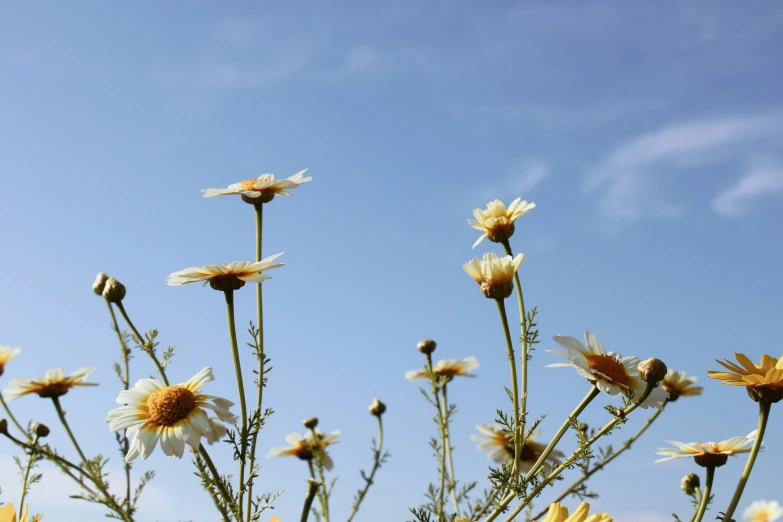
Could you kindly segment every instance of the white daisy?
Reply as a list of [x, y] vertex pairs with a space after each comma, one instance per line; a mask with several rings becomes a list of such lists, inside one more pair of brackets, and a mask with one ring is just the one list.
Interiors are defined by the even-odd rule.
[[719, 467], [726, 463], [727, 457], [750, 452], [757, 437], [757, 429], [745, 436], [740, 436], [719, 442], [693, 443], [684, 443], [670, 440], [666, 441], [677, 448], [660, 448], [656, 454], [665, 457], [655, 463], [682, 458], [693, 458], [698, 465]]
[[320, 429], [315, 430], [317, 442], [315, 441], [311, 432], [307, 432], [304, 437], [297, 433], [292, 433], [286, 436], [285, 439], [289, 446], [272, 448], [268, 456], [271, 457], [280, 457], [293, 456], [306, 461], [312, 460], [316, 453], [320, 451], [321, 457], [321, 463], [325, 469], [330, 470], [333, 468], [333, 461], [326, 451], [326, 447], [340, 442], [339, 435], [341, 431], [337, 430], [329, 434], [324, 434]]
[[524, 254], [519, 254], [515, 257], [505, 256], [500, 258], [494, 253], [485, 253], [482, 260], [475, 258], [463, 265], [463, 270], [479, 284], [484, 295], [489, 298], [504, 299], [510, 295], [513, 289], [513, 279], [515, 274], [524, 260]]
[[773, 522], [779, 519], [783, 514], [783, 509], [777, 501], [755, 501], [749, 506], [745, 510], [743, 514], [743, 520], [750, 522]]
[[29, 394], [35, 393], [44, 398], [55, 398], [64, 395], [72, 388], [76, 386], [97, 386], [97, 384], [85, 382], [86, 377], [96, 369], [92, 367], [85, 367], [66, 376], [63, 369], [56, 369], [47, 371], [42, 377], [30, 379], [26, 378], [16, 378], [11, 381], [4, 392], [6, 399], [10, 401]]
[[12, 348], [9, 346], [0, 346], [0, 377], [4, 372], [4, 368], [10, 360], [17, 356], [21, 352], [21, 348]]
[[299, 185], [312, 181], [312, 177], [304, 177], [305, 169], [286, 179], [278, 179], [272, 174], [263, 174], [257, 178], [244, 181], [230, 185], [224, 189], [201, 189], [205, 197], [209, 197], [233, 195], [241, 195], [243, 200], [249, 203], [265, 203], [271, 201], [275, 195], [279, 195], [290, 196], [291, 194], [288, 190], [296, 189]]
[[[627, 394], [631, 391], [637, 396], [641, 395], [646, 388], [646, 384], [638, 375], [639, 360], [636, 356], [623, 357], [615, 352], [607, 352], [595, 336], [587, 330], [585, 336], [586, 345], [571, 336], [558, 335], [553, 338], [566, 351], [549, 350], [545, 351], [567, 358], [569, 362], [551, 364], [546, 367], [574, 367], [579, 374], [594, 384], [600, 390], [615, 396], [621, 393]], [[670, 395], [658, 385], [639, 406], [646, 409], [650, 406], [661, 409], [663, 403]]]
[[209, 283], [211, 287], [217, 290], [236, 290], [244, 286], [246, 282], [259, 283], [272, 277], [264, 274], [263, 271], [283, 266], [285, 264], [273, 261], [283, 254], [279, 253], [256, 262], [250, 261], [239, 261], [224, 265], [206, 265], [202, 267], [192, 267], [170, 274], [167, 283], [170, 287], [198, 282], [203, 282], [203, 286]]
[[697, 377], [691, 376], [686, 378], [686, 372], [682, 371], [677, 372], [669, 368], [666, 375], [661, 382], [661, 387], [669, 393], [669, 402], [675, 401], [682, 396], [696, 396], [702, 394], [703, 388], [699, 386], [691, 386], [697, 381]]
[[[479, 362], [475, 357], [471, 356], [464, 359], [447, 359], [441, 360], [433, 366], [432, 370], [436, 377], [444, 377], [450, 380], [455, 376], [476, 377], [469, 372], [479, 367]], [[417, 380], [429, 378], [429, 374], [425, 368], [417, 370], [412, 370], [405, 373], [405, 378], [409, 380]]]
[[[480, 424], [475, 427], [483, 433], [470, 436], [472, 440], [482, 441], [476, 446], [480, 451], [490, 451], [488, 458], [499, 463], [511, 463], [514, 458], [515, 450], [511, 432], [499, 425], [500, 424]], [[535, 430], [529, 435], [520, 452], [519, 471], [525, 473], [529, 471], [544, 451], [546, 445], [534, 441], [541, 434], [540, 430]], [[554, 462], [563, 459], [564, 454], [558, 450], [554, 450], [547, 456], [547, 461]]]
[[225, 427], [213, 419], [208, 418], [205, 409], [212, 410], [222, 422], [232, 422], [237, 418], [229, 410], [233, 403], [225, 399], [201, 393], [201, 387], [214, 379], [212, 368], [206, 367], [185, 383], [167, 386], [157, 379], [140, 379], [131, 390], [120, 391], [117, 402], [125, 405], [109, 412], [106, 420], [112, 432], [127, 429], [127, 435], [134, 434], [125, 462], [129, 462], [139, 456], [146, 460], [160, 441], [161, 448], [167, 456], [182, 458], [186, 443], [196, 452], [199, 448], [202, 435], [211, 444], [227, 433]]
[[474, 248], [486, 238], [494, 242], [503, 242], [513, 235], [516, 220], [534, 208], [535, 204], [517, 198], [506, 208], [502, 201], [498, 199], [488, 203], [485, 211], [478, 208], [474, 210], [474, 214], [475, 220], [469, 220], [469, 225], [483, 233], [473, 245]]

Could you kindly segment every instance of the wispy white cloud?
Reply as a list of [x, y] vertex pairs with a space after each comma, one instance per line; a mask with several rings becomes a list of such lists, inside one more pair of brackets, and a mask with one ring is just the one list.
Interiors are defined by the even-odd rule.
[[718, 194], [713, 200], [711, 206], [715, 212], [726, 217], [737, 217], [747, 212], [758, 198], [783, 193], [783, 168], [779, 165], [759, 166], [752, 168], [732, 186]]
[[535, 160], [524, 163], [518, 167], [518, 171], [512, 175], [510, 186], [512, 192], [519, 194], [523, 197], [541, 183], [549, 173], [547, 165], [542, 161]]
[[508, 171], [494, 180], [490, 180], [486, 183], [473, 190], [473, 194], [478, 193], [482, 199], [490, 200], [501, 199], [507, 204], [517, 197], [529, 200], [531, 199], [530, 193], [550, 175], [551, 169], [547, 163], [539, 159], [531, 159], [519, 163]]

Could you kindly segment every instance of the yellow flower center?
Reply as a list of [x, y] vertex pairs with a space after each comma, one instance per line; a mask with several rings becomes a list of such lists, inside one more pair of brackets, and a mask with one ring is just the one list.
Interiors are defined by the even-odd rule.
[[703, 448], [706, 453], [716, 453], [720, 452], [720, 449], [718, 444], [714, 443], [696, 443], [694, 445], [700, 448]]
[[755, 513], [752, 520], [756, 521], [757, 522], [768, 522], [770, 519], [771, 513], [768, 511], [761, 511], [756, 513]]
[[445, 367], [440, 369], [435, 372], [437, 376], [442, 376], [451, 378], [455, 376], [462, 375], [463, 373], [462, 369], [458, 367]]
[[187, 417], [196, 408], [196, 400], [194, 394], [189, 390], [179, 385], [175, 385], [160, 389], [151, 394], [147, 401], [147, 405], [150, 415], [152, 421], [161, 426], [171, 427]]
[[631, 380], [624, 366], [620, 361], [609, 355], [603, 354], [597, 355], [588, 355], [586, 358], [590, 368], [604, 375], [614, 382], [630, 388]]

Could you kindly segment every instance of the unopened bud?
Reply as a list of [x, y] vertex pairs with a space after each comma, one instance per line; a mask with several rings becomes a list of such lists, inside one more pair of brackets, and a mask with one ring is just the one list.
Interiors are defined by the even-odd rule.
[[384, 414], [387, 408], [385, 404], [378, 399], [376, 397], [371, 404], [368, 409], [371, 414], [375, 416], [379, 417]]
[[616, 408], [615, 413], [616, 416], [620, 418], [625, 418], [626, 414], [624, 409], [622, 408]]
[[436, 342], [430, 339], [426, 339], [421, 341], [417, 344], [417, 350], [426, 355], [431, 354], [435, 351], [436, 347]]
[[100, 297], [103, 293], [106, 282], [108, 279], [107, 273], [101, 272], [97, 274], [97, 275], [92, 287], [93, 291]]
[[585, 423], [580, 423], [579, 426], [579, 430], [582, 432], [587, 432], [588, 430], [588, 425]]
[[0, 419], [0, 434], [8, 434], [8, 423], [7, 419]]
[[318, 424], [318, 418], [314, 417], [310, 417], [303, 420], [302, 423], [306, 428], [310, 429], [314, 429]]
[[644, 382], [655, 384], [663, 380], [667, 372], [667, 366], [661, 361], [655, 358], [651, 358], [639, 363], [637, 370], [640, 377]]
[[105, 299], [113, 303], [120, 303], [126, 295], [126, 287], [112, 277], [111, 277], [106, 280], [102, 294]]
[[698, 475], [694, 473], [690, 473], [683, 477], [681, 484], [681, 489], [688, 495], [692, 495], [695, 493], [695, 489], [700, 487], [700, 479]]
[[39, 423], [34, 423], [31, 427], [32, 432], [37, 436], [41, 438], [47, 437], [50, 433], [50, 429], [46, 425]]

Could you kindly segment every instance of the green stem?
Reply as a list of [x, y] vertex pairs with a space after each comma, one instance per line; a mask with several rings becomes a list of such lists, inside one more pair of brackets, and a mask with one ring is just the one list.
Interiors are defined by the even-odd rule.
[[302, 512], [300, 519], [300, 522], [307, 522], [312, 506], [315, 497], [318, 490], [321, 485], [314, 479], [310, 479], [308, 482], [308, 493], [305, 499]]
[[749, 457], [730, 504], [725, 513], [723, 521], [730, 522], [733, 514], [740, 500], [756, 459], [758, 453], [761, 447], [772, 403], [766, 402], [759, 402], [759, 416], [757, 437], [752, 447]]
[[78, 453], [84, 465], [88, 470], [91, 469], [88, 460], [80, 447], [67, 422], [58, 397], [52, 397], [52, 400], [60, 420], [64, 427], [71, 441]]
[[357, 499], [349, 516], [346, 522], [351, 522], [358, 511], [370, 487], [373, 483], [374, 476], [381, 465], [383, 442], [383, 429], [381, 415], [376, 415], [378, 430], [378, 437], [374, 455], [374, 465], [368, 478], [362, 471], [362, 476], [366, 482], [365, 486], [359, 493]]
[[451, 493], [454, 509], [457, 517], [459, 517], [459, 511], [456, 487], [455, 475], [450, 437], [449, 425], [450, 421], [449, 406], [447, 395], [447, 386], [445, 383], [442, 389], [443, 393], [443, 417], [445, 421], [444, 424], [444, 445], [446, 452], [448, 464], [449, 480], [449, 489]]
[[694, 489], [694, 493], [697, 497], [696, 508], [690, 520], [690, 522], [694, 522], [695, 519], [698, 512], [698, 508], [702, 502], [703, 496], [701, 489], [697, 487], [697, 488]]
[[507, 347], [507, 355], [509, 361], [512, 381], [513, 425], [512, 435], [514, 446], [514, 460], [512, 466], [512, 476], [516, 478], [518, 470], [521, 448], [519, 427], [520, 425], [519, 392], [517, 372], [513, 344], [511, 339], [509, 326], [505, 307], [505, 303], [503, 299], [496, 299], [496, 301], [502, 324]]
[[239, 521], [243, 520], [242, 509], [243, 511], [244, 482], [247, 446], [247, 411], [244, 387], [243, 378], [237, 340], [234, 313], [234, 308], [233, 289], [224, 291], [225, 296], [230, 339], [240, 403], [241, 416], [242, 421], [240, 439], [241, 444], [239, 462], [238, 508], [240, 513]]
[[494, 501], [498, 494], [498, 490], [493, 490], [484, 505], [475, 513], [473, 517], [477, 519], [484, 515]]
[[[32, 468], [35, 453], [31, 451], [28, 459], [21, 486], [20, 497], [18, 505], [18, 509], [20, 510], [20, 513], [24, 511], [24, 502], [26, 494], [28, 489], [28, 485], [29, 475]], [[37, 446], [37, 444], [40, 436], [36, 435], [35, 436], [32, 443], [33, 446]]]
[[[710, 498], [710, 494], [714, 477], [715, 470], [715, 466], [708, 466], [706, 469], [706, 477], [704, 491], [697, 511], [693, 521], [696, 522], [701, 522]], [[723, 517], [727, 522], [732, 519], [729, 517]]]
[[[219, 493], [210, 485], [205, 487], [209, 493], [217, 510], [219, 511], [221, 518], [221, 522], [231, 522], [231, 518], [227, 510], [225, 505], [221, 504], [220, 500], [218, 497]], [[201, 475], [207, 475], [206, 466], [203, 459], [201, 457], [197, 452], [194, 456], [194, 461]]]
[[226, 488], [216, 467], [203, 444], [199, 446], [199, 453], [203, 459], [213, 476], [214, 482], [218, 489], [226, 504], [232, 511], [237, 520], [242, 520], [240, 510], [240, 508], [235, 505], [230, 494]]
[[152, 348], [147, 346], [147, 343], [144, 338], [132, 322], [129, 317], [121, 301], [116, 303], [115, 303], [126, 322], [138, 340], [138, 344], [145, 347], [145, 351], [153, 361], [157, 368], [162, 380], [166, 386], [169, 386], [169, 382], [166, 375], [163, 367], [152, 350]]
[[8, 416], [8, 417], [17, 428], [28, 440], [32, 439], [31, 435], [24, 429], [22, 427], [17, 420], [10, 410], [1, 393], [0, 394], [0, 403]]
[[[323, 484], [325, 490], [326, 486], [324, 483], [318, 481], [316, 477], [315, 468], [313, 464], [313, 459], [307, 460], [310, 473], [312, 483]], [[324, 514], [326, 510], [325, 507], [324, 493], [320, 491], [316, 488], [319, 504], [321, 508], [321, 512], [322, 516], [326, 516]]]
[[322, 514], [325, 522], [329, 522], [329, 496], [330, 492], [327, 487], [325, 478], [325, 474], [322, 462], [323, 455], [320, 449], [320, 443], [319, 445], [320, 438], [314, 428], [310, 429], [316, 451], [314, 457], [320, 481], [323, 485], [323, 490], [320, 494]]
[[444, 512], [444, 506], [446, 463], [446, 455], [445, 451], [446, 443], [444, 429], [444, 421], [441, 404], [440, 393], [440, 389], [437, 383], [437, 379], [434, 373], [431, 353], [426, 353], [427, 363], [427, 370], [432, 388], [433, 398], [437, 411], [437, 416], [441, 440], [441, 448], [439, 466], [439, 497], [438, 502], [435, 507], [436, 516], [442, 516]]

